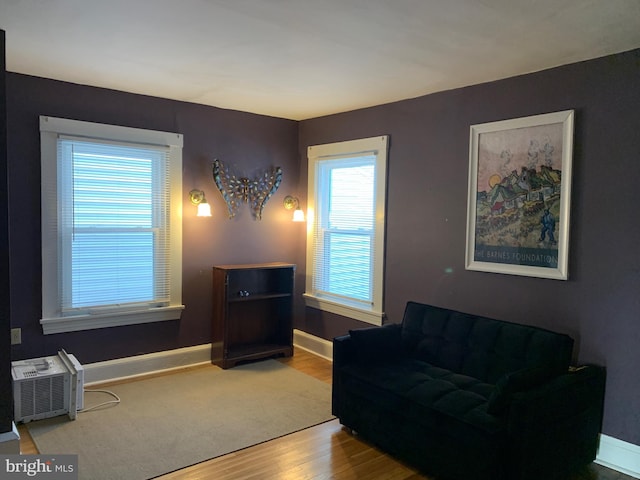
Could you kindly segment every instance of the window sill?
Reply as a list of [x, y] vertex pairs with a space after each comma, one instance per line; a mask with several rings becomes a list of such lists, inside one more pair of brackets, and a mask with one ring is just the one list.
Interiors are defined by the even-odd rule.
[[383, 322], [384, 312], [377, 312], [370, 309], [365, 309], [358, 306], [332, 301], [306, 293], [303, 296], [306, 306], [336, 314], [374, 325], [381, 326]]
[[44, 335], [68, 332], [138, 324], [179, 319], [184, 308], [184, 305], [161, 307], [138, 311], [122, 312], [118, 314], [113, 313], [51, 318], [44, 318], [40, 320]]

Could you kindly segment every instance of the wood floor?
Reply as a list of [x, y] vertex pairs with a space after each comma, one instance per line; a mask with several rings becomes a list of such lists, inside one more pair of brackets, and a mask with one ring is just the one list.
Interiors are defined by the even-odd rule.
[[[323, 480], [328, 479], [351, 480], [383, 479], [388, 480], [437, 480], [433, 477], [427, 477], [376, 449], [344, 430], [336, 419], [317, 426], [235, 452], [159, 477], [158, 480], [199, 480], [203, 479], [230, 480], [252, 479], [261, 480], [271, 479], [286, 480]], [[300, 349], [296, 349], [293, 357], [280, 359], [284, 363], [324, 382], [331, 384], [331, 362]], [[632, 478], [601, 466], [592, 464], [568, 480], [633, 480]], [[23, 454], [38, 453], [26, 428], [20, 424], [21, 448]]]

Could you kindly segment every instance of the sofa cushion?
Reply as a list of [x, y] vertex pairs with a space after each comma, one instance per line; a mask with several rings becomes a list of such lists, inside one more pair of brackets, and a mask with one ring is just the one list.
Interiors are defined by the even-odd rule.
[[373, 365], [350, 364], [341, 369], [344, 391], [366, 398], [373, 404], [382, 409], [392, 409], [405, 418], [409, 422], [414, 422], [433, 429], [442, 430], [448, 435], [461, 438], [471, 435], [472, 431], [481, 436], [496, 434], [504, 429], [504, 422], [501, 418], [487, 413], [488, 400], [494, 390], [494, 386], [465, 375], [458, 374], [422, 361], [413, 359], [402, 359], [395, 362]]
[[512, 323], [464, 313], [414, 302], [407, 302], [402, 327], [401, 338], [408, 355], [431, 364], [476, 378], [493, 385], [505, 374], [519, 370], [543, 365], [556, 373], [565, 372], [570, 363], [573, 346], [573, 340], [568, 336], [536, 327]]

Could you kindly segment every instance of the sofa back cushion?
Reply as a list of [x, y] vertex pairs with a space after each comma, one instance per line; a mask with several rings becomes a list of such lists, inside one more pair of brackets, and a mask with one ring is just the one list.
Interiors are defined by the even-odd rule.
[[532, 367], [543, 368], [553, 374], [566, 371], [570, 363], [574, 340], [569, 336], [540, 328], [487, 318], [414, 302], [407, 302], [402, 325], [402, 340], [405, 348], [410, 356], [436, 366], [479, 379], [485, 382], [494, 384], [505, 374]]

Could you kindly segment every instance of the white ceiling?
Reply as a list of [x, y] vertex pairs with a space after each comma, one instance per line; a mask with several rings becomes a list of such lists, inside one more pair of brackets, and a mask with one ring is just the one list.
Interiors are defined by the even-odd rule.
[[526, 73], [640, 47], [640, 0], [0, 0], [0, 28], [6, 31], [7, 71], [298, 120], [366, 107]]

